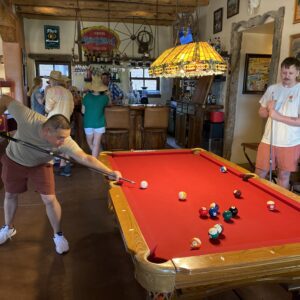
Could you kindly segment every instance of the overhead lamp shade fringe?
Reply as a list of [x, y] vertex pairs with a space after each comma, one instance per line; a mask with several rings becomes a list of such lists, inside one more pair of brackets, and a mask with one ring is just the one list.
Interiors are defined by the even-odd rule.
[[154, 77], [191, 77], [215, 75], [220, 75], [226, 73], [227, 65], [222, 57], [211, 45], [206, 42], [195, 42], [185, 45], [181, 45], [165, 50], [152, 64], [149, 70], [149, 74]]

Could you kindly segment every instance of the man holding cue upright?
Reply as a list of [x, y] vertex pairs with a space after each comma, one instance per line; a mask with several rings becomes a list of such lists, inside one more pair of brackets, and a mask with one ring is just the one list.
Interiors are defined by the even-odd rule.
[[279, 185], [288, 189], [289, 185], [290, 173], [297, 170], [298, 162], [300, 154], [300, 85], [297, 81], [300, 69], [300, 61], [293, 57], [287, 57], [281, 64], [281, 83], [271, 85], [264, 94], [260, 101], [261, 106], [259, 110], [259, 115], [263, 118], [268, 118], [265, 128], [264, 134], [258, 149], [255, 172], [261, 177], [265, 178], [268, 172], [277, 168], [278, 182]]
[[94, 157], [85, 153], [70, 136], [71, 127], [69, 121], [62, 115], [58, 114], [53, 116], [48, 119], [44, 116], [35, 112], [9, 96], [4, 95], [0, 97], [0, 114], [3, 114], [6, 109], [16, 120], [18, 127], [14, 137], [15, 138], [49, 151], [49, 154], [35, 149], [30, 148], [18, 143], [10, 142], [1, 160], [2, 164], [2, 180], [4, 184], [5, 191], [4, 208], [5, 224], [0, 231], [0, 244], [4, 243], [17, 233], [13, 225], [15, 215], [18, 203], [18, 194], [26, 192], [28, 179], [32, 182], [36, 191], [40, 193], [42, 200], [46, 207], [46, 212], [54, 233], [53, 241], [54, 240], [56, 252], [62, 254], [69, 251], [69, 247], [68, 242], [61, 232], [61, 207], [56, 197], [53, 169], [51, 162], [53, 158], [50, 154], [51, 151], [68, 155], [79, 163], [105, 173], [117, 180], [122, 176], [119, 172], [111, 170]]

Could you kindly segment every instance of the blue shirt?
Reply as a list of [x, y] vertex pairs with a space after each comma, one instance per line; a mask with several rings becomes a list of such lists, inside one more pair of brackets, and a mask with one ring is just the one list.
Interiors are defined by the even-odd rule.
[[[109, 82], [108, 88], [111, 94], [112, 99], [112, 103], [115, 104], [122, 104], [122, 102], [121, 100], [124, 96], [124, 94], [123, 92], [118, 85], [112, 82]], [[121, 99], [118, 99], [120, 97]]]

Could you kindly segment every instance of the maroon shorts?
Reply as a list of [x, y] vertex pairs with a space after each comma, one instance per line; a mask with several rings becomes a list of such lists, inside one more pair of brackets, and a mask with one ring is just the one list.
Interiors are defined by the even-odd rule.
[[[300, 145], [290, 147], [282, 147], [272, 146], [272, 168], [274, 171], [277, 167], [280, 170], [286, 171], [293, 172], [297, 171], [299, 158], [300, 158]], [[258, 149], [256, 163], [256, 168], [263, 170], [269, 170], [270, 164], [270, 144], [260, 143]]]
[[5, 154], [1, 157], [2, 167], [2, 172], [1, 176], [6, 192], [17, 194], [27, 191], [27, 184], [29, 179], [33, 183], [35, 190], [41, 194], [48, 195], [55, 195], [55, 184], [52, 164], [44, 164], [37, 166], [33, 167], [29, 167], [21, 165], [13, 161]]

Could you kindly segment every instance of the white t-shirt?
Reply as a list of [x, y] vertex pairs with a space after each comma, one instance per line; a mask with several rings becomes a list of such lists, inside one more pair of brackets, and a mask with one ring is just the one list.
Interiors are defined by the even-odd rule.
[[61, 86], [53, 86], [48, 89], [46, 94], [45, 101], [45, 108], [47, 113], [48, 111], [48, 118], [56, 114], [60, 114], [64, 115], [69, 121], [74, 108], [74, 105], [73, 96], [71, 92], [65, 88]]
[[[298, 83], [291, 88], [285, 87], [280, 83], [279, 84], [271, 85], [260, 100], [261, 107], [267, 107], [267, 103], [272, 99], [276, 101], [275, 109], [281, 114], [285, 116], [291, 117], [298, 118], [300, 111], [300, 83]], [[262, 140], [263, 143], [270, 144], [271, 123], [273, 124], [272, 131], [272, 143], [274, 146], [285, 147], [289, 147], [294, 146], [300, 144], [300, 126], [292, 126], [275, 120], [271, 121], [269, 117], [265, 127], [265, 131]]]

